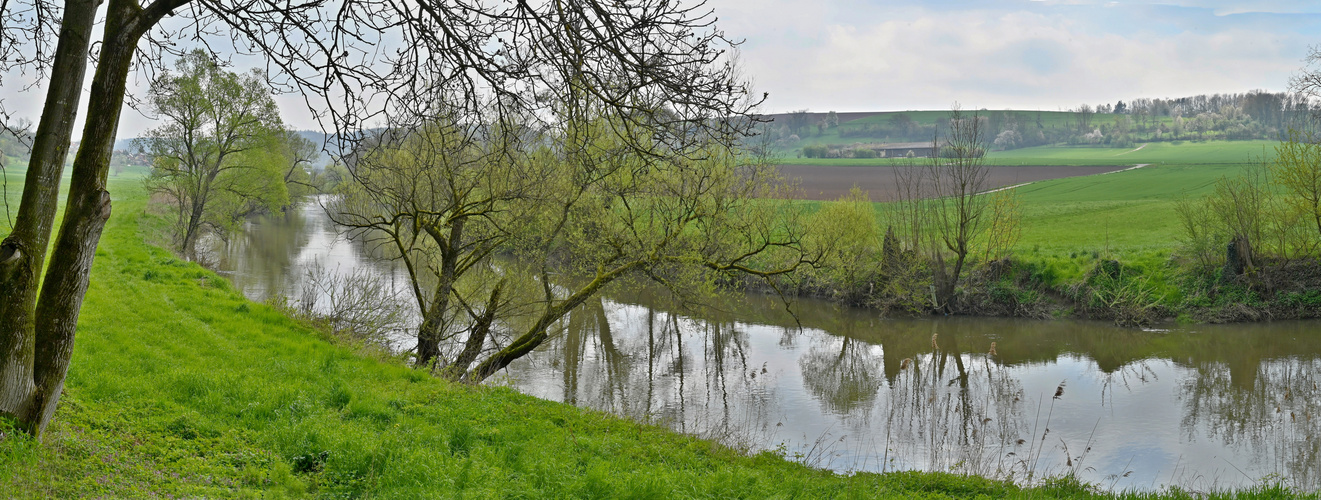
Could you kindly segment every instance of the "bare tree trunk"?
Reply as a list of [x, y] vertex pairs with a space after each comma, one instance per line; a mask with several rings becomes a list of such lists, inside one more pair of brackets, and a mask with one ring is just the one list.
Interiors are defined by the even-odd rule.
[[204, 201], [200, 201], [200, 197], [195, 196], [191, 201], [188, 212], [187, 220], [179, 250], [187, 260], [191, 261], [196, 260], [196, 246], [200, 231], [204, 207]]
[[44, 428], [46, 419], [40, 418], [41, 405], [34, 373], [39, 341], [34, 331], [38, 289], [57, 206], [60, 180], [78, 109], [87, 66], [86, 62], [98, 0], [73, 0], [66, 3], [47, 96], [35, 138], [18, 216], [12, 232], [0, 245], [0, 415], [16, 418], [30, 433], [37, 434]]

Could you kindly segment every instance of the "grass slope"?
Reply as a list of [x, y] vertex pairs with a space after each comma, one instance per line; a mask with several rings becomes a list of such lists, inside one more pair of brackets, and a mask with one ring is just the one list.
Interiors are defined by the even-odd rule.
[[1277, 141], [1206, 141], [1202, 142], [1156, 142], [1132, 149], [1123, 149], [1088, 147], [1050, 146], [1017, 149], [990, 153], [989, 160], [995, 164], [1023, 164], [1068, 165], [1099, 164], [1106, 165], [1147, 163], [1152, 164], [1241, 164], [1272, 158]]
[[[135, 183], [119, 182], [113, 186], [117, 206], [98, 251], [64, 398], [42, 445], [0, 427], [0, 496], [26, 498], [121, 497], [207, 497], [448, 498], [452, 497], [713, 498], [802, 498], [1091, 497], [1091, 491], [1066, 478], [1032, 490], [978, 478], [935, 473], [859, 474], [844, 476], [805, 467], [771, 454], [747, 456], [715, 444], [602, 414], [528, 397], [506, 388], [456, 386], [430, 377], [391, 360], [329, 342], [321, 334], [267, 306], [248, 302], [219, 276], [143, 243], [143, 231], [158, 231], [167, 221], [141, 214], [145, 203]], [[1264, 487], [1223, 496], [1278, 498], [1292, 495], [1280, 487]], [[1177, 490], [1160, 497], [1193, 498]]]

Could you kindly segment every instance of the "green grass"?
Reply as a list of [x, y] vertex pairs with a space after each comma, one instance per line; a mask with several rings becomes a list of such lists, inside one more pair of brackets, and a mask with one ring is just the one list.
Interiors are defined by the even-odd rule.
[[7, 235], [11, 230], [12, 221], [17, 215], [17, 211], [20, 201], [20, 197], [23, 190], [24, 175], [26, 174], [26, 165], [13, 165], [17, 162], [10, 160], [0, 175], [0, 192], [3, 196], [0, 200], [0, 223], [0, 235]]
[[[1174, 210], [1177, 200], [1183, 197], [1196, 198], [1211, 192], [1219, 178], [1237, 176], [1243, 166], [1228, 164], [1206, 165], [1153, 165], [1137, 169], [1105, 174], [1040, 181], [1015, 188], [1020, 200], [1021, 236], [1016, 248], [1021, 255], [1029, 252], [1059, 254], [1099, 251], [1105, 253], [1158, 251], [1167, 253], [1176, 246], [1183, 230]], [[883, 228], [887, 223], [888, 203], [876, 202], [875, 206], [878, 219]], [[802, 201], [812, 212], [830, 201]]]
[[1140, 149], [1130, 148], [1123, 149], [1090, 147], [1046, 146], [1011, 150], [990, 153], [989, 159], [993, 164], [1060, 165], [1120, 165], [1146, 163], [1151, 164], [1185, 164], [1196, 165], [1219, 164], [1241, 164], [1272, 158], [1277, 141], [1215, 141], [1195, 142], [1186, 141], [1182, 142], [1158, 142], [1148, 143]]
[[[270, 307], [249, 302], [215, 274], [143, 243], [144, 234], [162, 230], [167, 221], [143, 214], [144, 198], [136, 181], [113, 182], [116, 209], [98, 249], [64, 398], [41, 445], [0, 428], [0, 497], [315, 497], [728, 498], [1089, 498], [1095, 494], [1067, 476], [1031, 490], [980, 478], [937, 473], [839, 474], [811, 469], [769, 453], [747, 456], [719, 445], [600, 413], [525, 396], [506, 388], [457, 386], [403, 366], [395, 359], [331, 342], [324, 335]], [[1227, 495], [1245, 498], [1287, 498], [1289, 490], [1267, 486]], [[1194, 498], [1175, 490], [1158, 495], [1124, 494], [1124, 498]]]
[[[1179, 247], [1183, 229], [1175, 211], [1176, 202], [1182, 197], [1196, 198], [1212, 192], [1218, 179], [1238, 175], [1243, 165], [1226, 164], [1176, 165], [1153, 165], [1137, 169], [1106, 174], [1041, 181], [1015, 188], [1020, 200], [1020, 238], [1014, 250], [1015, 258], [1046, 273], [1046, 283], [1055, 286], [1079, 280], [1102, 259], [1115, 259], [1152, 271], [1153, 278], [1164, 279], [1166, 264]], [[889, 204], [873, 203], [882, 229], [888, 224]], [[812, 212], [831, 202], [826, 201], [800, 201]]]
[[[27, 164], [15, 159], [6, 159], [5, 167], [0, 174], [0, 192], [4, 193], [0, 201], [0, 237], [7, 236], [12, 229], [13, 220], [17, 217], [27, 171]], [[150, 168], [146, 166], [138, 166], [130, 165], [125, 168], [122, 174], [116, 175], [110, 178], [110, 182], [126, 185], [135, 184], [150, 173]], [[60, 200], [57, 206], [57, 212], [56, 219], [57, 223], [63, 217], [64, 200], [68, 190], [71, 168], [67, 166], [62, 173], [60, 191]]]
[[[990, 161], [995, 164], [1057, 165], [1120, 164], [1149, 164], [1143, 168], [1106, 174], [1041, 181], [1015, 188], [1021, 202], [1021, 237], [1016, 252], [1025, 257], [1033, 255], [1056, 256], [1093, 252], [1113, 255], [1157, 253], [1167, 255], [1174, 250], [1183, 231], [1174, 209], [1180, 197], [1198, 197], [1211, 192], [1219, 178], [1237, 176], [1244, 165], [1273, 151], [1274, 141], [1215, 141], [1201, 143], [1152, 143], [1138, 151], [1119, 152], [1106, 148], [1056, 147], [1029, 148], [993, 154]], [[885, 160], [831, 160], [812, 160], [813, 164], [863, 165]], [[877, 203], [878, 215], [886, 212], [885, 204]]]
[[1136, 250], [1169, 249], [1176, 245], [1182, 230], [1174, 210], [1176, 200], [1181, 196], [1197, 197], [1212, 191], [1216, 181], [1222, 177], [1238, 175], [1241, 165], [1153, 165], [1144, 168], [1102, 175], [1049, 180], [1015, 188], [1022, 202], [1022, 234], [1019, 249], [1038, 248], [1066, 251], [1102, 249], [1131, 249]]

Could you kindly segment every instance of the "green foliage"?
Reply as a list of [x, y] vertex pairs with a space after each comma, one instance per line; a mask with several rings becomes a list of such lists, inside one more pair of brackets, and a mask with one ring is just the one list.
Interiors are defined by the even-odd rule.
[[161, 127], [148, 131], [138, 145], [154, 157], [151, 175], [144, 182], [150, 191], [161, 194], [177, 211], [175, 238], [177, 250], [191, 257], [197, 240], [204, 231], [228, 232], [234, 230], [246, 216], [276, 211], [290, 203], [289, 180], [304, 180], [292, 174], [301, 167], [291, 160], [290, 135], [283, 130], [277, 109], [263, 76], [256, 72], [241, 75], [224, 70], [203, 51], [193, 51], [179, 60], [174, 71], [167, 71], [152, 84], [149, 97], [150, 106], [166, 120]]
[[[1057, 497], [1192, 498], [1185, 492], [1103, 494], [1068, 479], [1053, 480], [1041, 488], [1021, 488], [1004, 482], [944, 473], [833, 474], [789, 462], [768, 452], [749, 457], [712, 443], [598, 413], [528, 397], [503, 388], [454, 385], [392, 362], [366, 357], [270, 307], [249, 302], [232, 289], [206, 285], [216, 275], [142, 243], [144, 234], [169, 222], [143, 214], [144, 196], [131, 182], [114, 184], [117, 209], [107, 228], [93, 273], [65, 395], [56, 417], [40, 445], [0, 424], [0, 488], [7, 496], [60, 498], [177, 496], [219, 498], [503, 496], [516, 493], [532, 497], [637, 497], [1052, 498]], [[1238, 492], [1217, 492], [1213, 498], [1289, 498], [1301, 495], [1277, 484]], [[1093, 258], [1088, 252], [1071, 259], [1079, 265]]]
[[[803, 249], [798, 206], [779, 198], [773, 169], [764, 162], [716, 140], [697, 140], [688, 152], [654, 144], [648, 132], [617, 126], [601, 117], [590, 119], [566, 119], [562, 128], [534, 135], [517, 123], [458, 123], [441, 118], [409, 131], [383, 134], [361, 147], [350, 181], [341, 183], [331, 217], [358, 237], [385, 243], [410, 272], [413, 287], [423, 291], [418, 313], [424, 319], [417, 331], [419, 364], [438, 363], [446, 377], [478, 382], [543, 342], [550, 327], [608, 284], [629, 279], [650, 279], [687, 298], [709, 295], [733, 277], [784, 274], [809, 259]], [[556, 289], [545, 286], [552, 275], [565, 276]], [[516, 257], [508, 262], [494, 262], [496, 252]], [[483, 350], [493, 344], [507, 347]]]
[[1276, 147], [1274, 161], [1271, 166], [1274, 180], [1285, 194], [1284, 201], [1292, 210], [1292, 216], [1298, 217], [1301, 222], [1310, 226], [1308, 232], [1316, 231], [1314, 237], [1321, 237], [1321, 137], [1314, 133], [1305, 133], [1295, 130], [1290, 130], [1289, 136]]
[[880, 228], [875, 211], [867, 195], [855, 186], [848, 195], [833, 203], [826, 204], [805, 222], [810, 229], [805, 242], [812, 252], [822, 255], [816, 266], [804, 273], [821, 289], [824, 295], [850, 303], [861, 304], [872, 291], [872, 285], [877, 278], [881, 266]]
[[875, 158], [878, 156], [875, 150], [866, 148], [859, 148], [852, 150], [852, 158], [864, 159]]
[[1071, 286], [1069, 291], [1076, 301], [1087, 311], [1098, 316], [1112, 317], [1119, 326], [1146, 326], [1158, 319], [1160, 312], [1160, 298], [1150, 275], [1114, 260], [1101, 260], [1088, 274], [1085, 280]]
[[809, 158], [826, 158], [829, 150], [825, 145], [809, 145], [802, 148], [802, 156]]

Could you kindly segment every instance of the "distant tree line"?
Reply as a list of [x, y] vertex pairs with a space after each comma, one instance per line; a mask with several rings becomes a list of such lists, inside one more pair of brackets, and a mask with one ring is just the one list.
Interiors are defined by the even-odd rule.
[[[1302, 94], [1254, 90], [1246, 93], [1206, 94], [1176, 98], [1143, 98], [1096, 105], [1084, 104], [1064, 112], [1020, 111], [981, 111], [993, 150], [1003, 150], [1052, 144], [1091, 145], [1124, 148], [1147, 142], [1197, 140], [1285, 140], [1290, 128], [1301, 128], [1310, 114], [1320, 109], [1314, 100]], [[822, 114], [799, 109], [763, 127], [764, 140], [789, 147], [804, 138], [824, 135], [826, 131], [837, 129], [839, 138], [878, 143], [911, 142], [929, 142], [933, 136], [949, 136], [950, 120], [944, 117], [928, 122], [919, 121], [908, 113], [893, 114], [883, 121], [841, 124], [836, 113]], [[817, 145], [802, 148], [802, 156], [830, 158], [868, 158], [874, 155], [864, 143], [851, 145]]]

